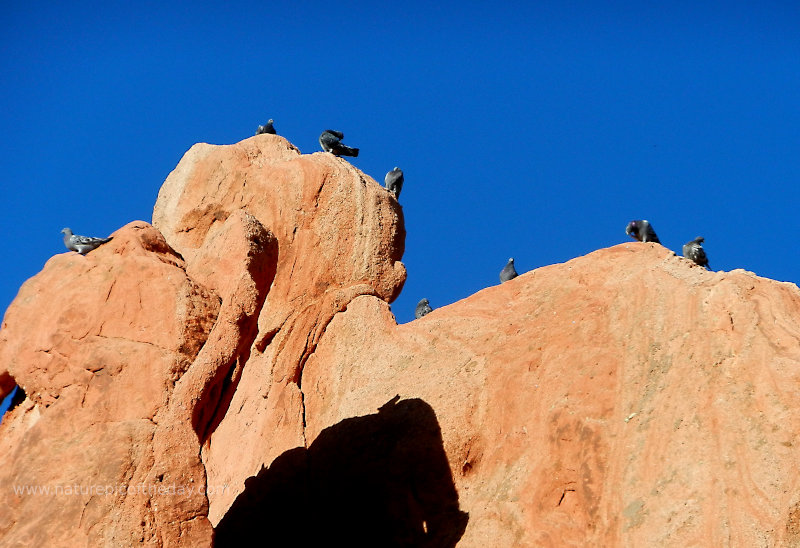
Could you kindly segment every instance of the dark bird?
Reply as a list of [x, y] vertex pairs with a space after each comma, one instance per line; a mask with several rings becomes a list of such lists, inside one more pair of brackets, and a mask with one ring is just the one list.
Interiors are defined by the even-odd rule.
[[661, 243], [650, 223], [646, 220], [633, 220], [626, 226], [626, 234], [639, 241], [644, 242], [648, 242]]
[[508, 281], [518, 276], [514, 266], [514, 261], [513, 257], [512, 257], [501, 271], [499, 276], [501, 283]]
[[693, 240], [683, 245], [683, 256], [693, 261], [693, 262], [710, 270], [706, 253], [702, 245], [704, 241], [704, 237], [698, 237]]
[[359, 153], [359, 149], [346, 146], [340, 142], [344, 137], [343, 133], [341, 132], [329, 129], [324, 131], [320, 136], [319, 141], [322, 148], [325, 152], [329, 152], [337, 156], [348, 156], [357, 157]]
[[402, 170], [398, 167], [394, 167], [394, 169], [386, 174], [385, 179], [385, 188], [394, 194], [395, 198], [399, 198], [404, 180], [404, 175]]
[[273, 119], [269, 119], [267, 123], [263, 125], [259, 125], [257, 128], [256, 135], [263, 134], [276, 134], [276, 130], [275, 130], [273, 125], [274, 121]]
[[82, 256], [112, 239], [111, 237], [107, 238], [99, 238], [82, 236], [73, 234], [70, 228], [65, 228], [60, 231], [64, 234], [63, 243], [69, 250], [79, 252]]
[[415, 313], [415, 319], [421, 318], [429, 313], [433, 310], [429, 303], [428, 298], [422, 298], [416, 306]]

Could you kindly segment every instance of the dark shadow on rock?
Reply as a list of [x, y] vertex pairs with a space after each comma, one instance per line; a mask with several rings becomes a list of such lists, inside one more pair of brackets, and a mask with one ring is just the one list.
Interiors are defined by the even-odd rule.
[[245, 488], [217, 526], [215, 543], [217, 547], [251, 546], [326, 546], [330, 545], [384, 547], [399, 546], [454, 547], [464, 533], [469, 515], [459, 510], [458, 498], [444, 450], [439, 426], [433, 409], [421, 399], [399, 401], [395, 398], [382, 407], [377, 414], [347, 419], [322, 431], [308, 449], [298, 448], [286, 452], [276, 459], [271, 466], [245, 482]]
[[[200, 441], [204, 443], [226, 415], [238, 385], [244, 367], [249, 359], [252, 345], [258, 335], [258, 318], [276, 274], [279, 254], [279, 244], [274, 235], [254, 218], [249, 216], [254, 226], [252, 232], [248, 233], [249, 252], [244, 263], [245, 274], [231, 295], [250, 295], [255, 288], [255, 303], [251, 309], [241, 303], [221, 302], [220, 314], [230, 314], [225, 320], [235, 323], [238, 336], [238, 345], [230, 358], [230, 362], [219, 365], [213, 377], [203, 389], [199, 402], [194, 407], [192, 413], [192, 425]], [[217, 316], [217, 322], [224, 316]], [[229, 294], [228, 301], [233, 298]], [[232, 306], [236, 312], [230, 311]]]

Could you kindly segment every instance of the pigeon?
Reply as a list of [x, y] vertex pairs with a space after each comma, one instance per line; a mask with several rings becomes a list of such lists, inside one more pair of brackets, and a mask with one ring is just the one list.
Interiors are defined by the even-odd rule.
[[398, 198], [401, 191], [404, 180], [404, 175], [402, 170], [398, 167], [394, 167], [394, 169], [386, 174], [385, 179], [385, 185], [386, 189], [393, 193], [396, 199]]
[[341, 132], [329, 129], [324, 131], [320, 136], [319, 141], [322, 148], [325, 152], [329, 152], [337, 156], [348, 156], [357, 157], [359, 153], [359, 149], [346, 146], [340, 142], [344, 137], [343, 133]]
[[263, 134], [276, 134], [276, 131], [273, 126], [274, 120], [270, 118], [265, 125], [259, 125], [257, 128], [256, 135]]
[[429, 303], [428, 298], [424, 298], [419, 301], [416, 307], [415, 312], [415, 319], [421, 318], [429, 313], [433, 310]]
[[648, 242], [661, 243], [650, 223], [646, 220], [633, 220], [626, 226], [626, 234], [639, 241]]
[[90, 251], [111, 240], [113, 238], [99, 238], [82, 236], [73, 234], [70, 228], [65, 228], [61, 231], [64, 235], [63, 241], [67, 249], [84, 255]]
[[701, 244], [705, 241], [703, 237], [698, 237], [683, 246], [683, 256], [693, 261], [693, 262], [710, 270], [707, 257], [704, 249]]
[[514, 261], [513, 257], [509, 258], [508, 262], [505, 266], [501, 271], [499, 276], [501, 283], [508, 281], [518, 276], [514, 266]]

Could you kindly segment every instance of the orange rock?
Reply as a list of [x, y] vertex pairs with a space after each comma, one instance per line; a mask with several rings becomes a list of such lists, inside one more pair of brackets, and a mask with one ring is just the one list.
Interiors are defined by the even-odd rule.
[[186, 276], [182, 259], [172, 251], [158, 232], [145, 222], [134, 222], [115, 232], [113, 241], [84, 256], [70, 252], [52, 257], [39, 274], [27, 281], [6, 313], [0, 332], [0, 362], [26, 395], [26, 400], [5, 416], [0, 427], [0, 492], [3, 496], [0, 530], [6, 545], [52, 546], [124, 544], [156, 536], [148, 522], [154, 514], [147, 497], [126, 492], [145, 480], [153, 462], [152, 438], [156, 429], [155, 417], [170, 397], [174, 385], [190, 365], [215, 321], [220, 306], [213, 295]]
[[[281, 136], [259, 135], [230, 146], [193, 145], [162, 186], [154, 211], [154, 225], [161, 230], [169, 244], [186, 258], [190, 273], [203, 249], [215, 247], [214, 238], [231, 214], [245, 210], [276, 236], [278, 243], [278, 267], [258, 319], [258, 333], [235, 391], [226, 405], [236, 412], [219, 415], [213, 434], [204, 441], [203, 458], [211, 485], [232, 485], [232, 489], [210, 495], [210, 519], [215, 525], [248, 479], [286, 450], [304, 445], [302, 394], [298, 386], [303, 364], [313, 352], [329, 321], [358, 295], [371, 294], [391, 302], [398, 295], [406, 276], [401, 260], [405, 235], [401, 207], [383, 187], [342, 159], [323, 152], [304, 156]], [[243, 431], [253, 431], [253, 436], [242, 436]], [[234, 453], [229, 450], [233, 444], [240, 450]]]
[[[343, 160], [326, 153], [303, 155], [280, 136], [260, 135], [230, 146], [194, 145], [162, 186], [154, 213], [154, 227], [138, 221], [118, 230], [112, 241], [84, 257], [71, 253], [55, 256], [21, 288], [0, 329], [0, 396], [19, 383], [26, 396], [0, 423], [0, 544], [14, 546], [130, 545], [211, 546], [215, 535], [225, 546], [257, 533], [275, 544], [322, 543], [339, 536], [364, 545], [506, 546], [571, 545], [799, 545], [800, 496], [794, 492], [800, 419], [795, 403], [800, 391], [800, 292], [795, 285], [764, 279], [743, 271], [709, 272], [655, 244], [627, 243], [524, 274], [400, 326], [388, 307], [404, 284], [402, 209], [385, 189]], [[25, 492], [39, 487], [59, 493]]]
[[800, 428], [800, 413], [795, 405], [800, 389], [800, 292], [794, 284], [774, 282], [743, 271], [709, 272], [655, 244], [629, 243], [598, 251], [563, 264], [541, 268], [437, 310], [419, 320], [397, 327], [387, 305], [371, 297], [360, 297], [333, 320], [303, 372], [308, 441], [313, 443], [322, 430], [350, 417], [368, 414], [394, 394], [427, 402], [435, 411], [462, 508], [470, 519], [459, 546], [639, 546], [792, 545], [798, 542], [798, 495], [793, 489], [799, 450], [794, 439]]
[[[18, 496], [12, 500], [13, 513], [0, 517], [0, 533], [10, 542], [58, 544], [63, 539], [84, 539], [91, 544], [153, 542], [163, 545], [210, 543], [209, 502], [217, 510], [215, 524], [239, 492], [232, 489], [275, 455], [303, 443], [302, 395], [297, 384], [301, 369], [332, 317], [358, 295], [370, 294], [393, 300], [404, 282], [402, 210], [383, 188], [345, 162], [326, 154], [302, 156], [282, 138], [267, 136], [228, 147], [195, 146], [164, 184], [153, 218], [167, 236], [141, 222], [118, 232], [109, 244], [85, 257], [57, 256], [23, 288], [8, 312], [0, 337], [0, 353], [8, 369], [0, 372], [2, 395], [13, 387], [12, 379], [25, 389], [28, 398], [4, 417], [0, 447], [0, 492], [11, 492], [14, 485], [60, 486], [64, 483], [124, 486], [128, 492], [101, 497], [92, 492], [72, 497], [68, 515], [53, 519], [37, 514], [41, 498]], [[59, 460], [69, 464], [48, 470], [30, 469], [32, 451], [44, 463]], [[24, 437], [46, 424], [37, 444], [23, 444]], [[115, 453], [124, 456], [116, 466], [98, 464]], [[86, 471], [82, 453], [88, 446], [93, 460]], [[106, 430], [124, 432], [118, 436], [95, 441]], [[209, 191], [209, 179], [229, 195]], [[254, 437], [242, 436], [254, 424], [260, 426]], [[42, 449], [55, 441], [60, 450]]]

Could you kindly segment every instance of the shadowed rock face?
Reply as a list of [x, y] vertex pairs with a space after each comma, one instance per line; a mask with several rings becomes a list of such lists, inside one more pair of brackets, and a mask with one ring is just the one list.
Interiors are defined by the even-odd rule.
[[655, 545], [791, 545], [800, 543], [800, 494], [797, 490], [800, 372], [800, 292], [795, 285], [760, 278], [744, 271], [709, 272], [655, 244], [626, 243], [518, 276], [401, 326], [388, 307], [404, 284], [402, 209], [385, 189], [341, 159], [322, 153], [302, 155], [279, 135], [259, 135], [232, 146], [193, 146], [161, 188], [151, 225], [136, 221], [115, 232], [113, 240], [84, 257], [71, 253], [58, 255], [20, 289], [0, 328], [0, 397], [20, 385], [19, 401], [0, 423], [0, 544], [7, 546], [197, 546], [232, 545], [245, 533], [256, 533], [267, 543], [348, 539], [356, 545], [396, 546]]
[[459, 510], [458, 496], [454, 487], [439, 428], [433, 410], [419, 399], [398, 401], [390, 400], [375, 414], [347, 419], [323, 430], [309, 447], [290, 450], [274, 460], [271, 466], [250, 479], [217, 528], [216, 545], [221, 546], [241, 546], [253, 538], [262, 538], [267, 530], [271, 542], [287, 544], [300, 539], [307, 546], [329, 545], [332, 540], [346, 541], [349, 546], [455, 546], [467, 524], [468, 516]]

